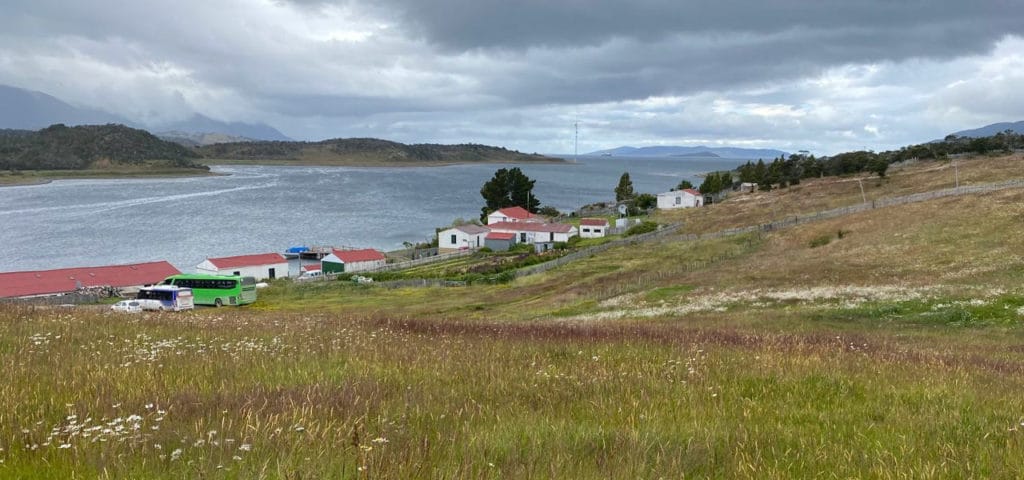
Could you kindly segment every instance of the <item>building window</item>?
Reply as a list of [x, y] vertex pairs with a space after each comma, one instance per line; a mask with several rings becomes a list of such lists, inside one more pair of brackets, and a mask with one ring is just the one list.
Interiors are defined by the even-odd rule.
[[521, 242], [525, 243], [527, 240], [527, 236], [525, 232], [521, 232], [520, 235], [520, 242]]
[[676, 205], [680, 205], [681, 203], [681, 197], [677, 197], [679, 196], [675, 197], [675, 203]]
[[600, 228], [597, 228], [593, 230], [593, 233], [599, 234], [603, 232], [602, 231]]
[[452, 234], [451, 237], [450, 244], [452, 245], [456, 245], [457, 243], [457, 238], [456, 234]]
[[590, 233], [590, 229], [588, 228], [584, 228], [583, 227], [582, 232], [586, 233]]

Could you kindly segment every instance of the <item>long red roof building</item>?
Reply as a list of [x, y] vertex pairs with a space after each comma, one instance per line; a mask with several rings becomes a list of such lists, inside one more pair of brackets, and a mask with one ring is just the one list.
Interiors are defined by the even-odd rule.
[[109, 266], [67, 268], [51, 270], [12, 272], [0, 273], [0, 298], [6, 298], [51, 295], [74, 292], [77, 288], [88, 287], [109, 286], [119, 288], [150, 285], [158, 283], [168, 276], [180, 274], [179, 270], [166, 261]]

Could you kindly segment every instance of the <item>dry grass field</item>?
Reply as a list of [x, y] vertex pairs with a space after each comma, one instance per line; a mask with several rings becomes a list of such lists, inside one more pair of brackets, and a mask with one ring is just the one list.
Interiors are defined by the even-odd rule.
[[[450, 288], [394, 289], [340, 282], [274, 284], [253, 307], [174, 314], [115, 315], [104, 310], [0, 307], [0, 356], [6, 379], [0, 386], [0, 478], [1019, 478], [1024, 461], [1024, 188], [877, 209], [768, 233], [686, 242], [681, 236], [618, 249], [509, 284]], [[699, 232], [770, 221], [773, 203], [781, 214], [806, 213], [861, 201], [859, 185], [849, 179], [822, 179], [673, 216]], [[867, 195], [893, 196], [945, 187], [950, 165], [924, 162], [892, 170], [887, 180], [865, 180]], [[1021, 157], [962, 160], [960, 179], [968, 184], [1024, 177]]]

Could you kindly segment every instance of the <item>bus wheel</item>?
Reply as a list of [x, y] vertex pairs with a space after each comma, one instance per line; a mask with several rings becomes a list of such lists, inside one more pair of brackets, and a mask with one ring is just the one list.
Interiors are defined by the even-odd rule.
[[220, 298], [216, 298], [218, 299], [215, 299], [215, 307], [218, 308], [223, 306], [223, 303], [221, 299]]

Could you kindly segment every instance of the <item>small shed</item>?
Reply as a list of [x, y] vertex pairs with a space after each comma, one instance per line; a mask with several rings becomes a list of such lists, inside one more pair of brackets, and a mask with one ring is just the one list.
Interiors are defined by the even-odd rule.
[[516, 237], [515, 233], [507, 232], [490, 232], [485, 237], [485, 246], [489, 248], [493, 251], [507, 251], [516, 243], [515, 240]]
[[597, 238], [604, 237], [608, 234], [609, 223], [607, 219], [603, 218], [584, 218], [580, 220], [580, 238]]
[[454, 226], [454, 227], [438, 232], [438, 249], [439, 253], [447, 253], [462, 250], [482, 247], [485, 243], [485, 238], [490, 229], [483, 226], [472, 224]]
[[332, 253], [321, 260], [321, 269], [324, 274], [349, 273], [371, 270], [382, 267], [386, 264], [386, 258], [384, 254], [374, 249], [346, 250], [338, 250], [334, 249]]
[[287, 259], [279, 253], [266, 253], [260, 254], [245, 255], [228, 257], [210, 258], [196, 266], [197, 273], [204, 273], [216, 275], [232, 275], [253, 277], [257, 280], [272, 279], [289, 276], [289, 265]]

